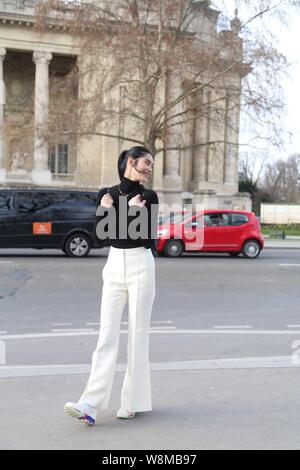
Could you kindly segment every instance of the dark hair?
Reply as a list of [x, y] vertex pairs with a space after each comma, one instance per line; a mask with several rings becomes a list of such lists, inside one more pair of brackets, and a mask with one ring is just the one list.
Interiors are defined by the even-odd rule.
[[127, 150], [125, 150], [119, 155], [118, 160], [118, 171], [120, 180], [123, 178], [125, 171], [127, 163], [128, 157], [130, 156], [135, 160], [144, 156], [148, 154], [152, 155], [151, 151], [144, 147], [139, 146], [135, 146]]

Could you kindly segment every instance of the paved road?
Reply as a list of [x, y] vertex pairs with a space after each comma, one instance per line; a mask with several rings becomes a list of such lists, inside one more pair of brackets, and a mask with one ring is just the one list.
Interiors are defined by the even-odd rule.
[[[0, 448], [72, 448], [74, 442], [81, 448], [107, 449], [144, 448], [170, 449], [215, 448], [300, 448], [299, 413], [299, 373], [300, 325], [299, 310], [300, 250], [270, 249], [265, 249], [257, 260], [234, 259], [224, 255], [186, 255], [179, 259], [156, 258], [156, 274], [157, 292], [151, 321], [150, 356], [152, 370], [153, 412], [141, 414], [129, 423], [115, 419], [126, 361], [127, 311], [123, 315], [118, 365], [109, 409], [104, 412], [99, 425], [92, 430], [83, 428], [61, 414], [63, 402], [78, 399], [89, 372], [91, 355], [97, 341], [102, 280], [101, 273], [106, 260], [107, 250], [94, 250], [88, 258], [80, 260], [69, 259], [58, 251], [17, 251], [0, 250], [0, 339], [5, 347], [5, 364], [0, 365], [1, 389], [1, 416], [5, 419], [13, 408], [18, 427], [4, 426], [0, 431]], [[30, 435], [26, 433], [26, 421], [37, 404], [40, 424], [48, 419], [46, 431], [38, 422], [34, 422]]]

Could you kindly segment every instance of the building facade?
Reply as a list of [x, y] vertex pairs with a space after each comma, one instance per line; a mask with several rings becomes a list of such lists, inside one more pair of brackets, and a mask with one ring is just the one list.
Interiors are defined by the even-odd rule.
[[[1, 87], [0, 116], [0, 186], [18, 186], [61, 187], [97, 189], [118, 183], [117, 158], [120, 152], [120, 143], [108, 137], [98, 135], [88, 139], [81, 136], [52, 137], [48, 140], [41, 137], [46, 134], [50, 116], [59, 119], [59, 106], [55, 102], [55, 83], [65, 76], [76, 62], [80, 71], [81, 56], [64, 24], [54, 25], [41, 34], [34, 30], [36, 0], [0, 0], [0, 79]], [[168, 204], [198, 203], [210, 208], [234, 208], [251, 210], [251, 200], [246, 193], [238, 194], [238, 176], [239, 108], [236, 104], [237, 90], [240, 90], [242, 74], [234, 71], [224, 93], [223, 108], [217, 119], [213, 119], [214, 108], [208, 109], [207, 114], [201, 118], [196, 118], [179, 130], [183, 150], [172, 150], [159, 153], [155, 159], [155, 167], [150, 186], [157, 191], [161, 202]], [[211, 9], [204, 19], [200, 18], [201, 25], [195, 24], [206, 41], [225, 38], [229, 35], [235, 35], [242, 52], [242, 46], [235, 30], [237, 19], [232, 22], [230, 30], [217, 33], [216, 27], [218, 12]], [[218, 98], [219, 89], [209, 91], [208, 103]], [[172, 76], [166, 92], [172, 94], [172, 87], [180, 86]], [[85, 86], [83, 81], [78, 87], [73, 93], [81, 93]], [[108, 124], [112, 126], [120, 127], [119, 121]], [[224, 55], [231, 53], [224, 48]]]

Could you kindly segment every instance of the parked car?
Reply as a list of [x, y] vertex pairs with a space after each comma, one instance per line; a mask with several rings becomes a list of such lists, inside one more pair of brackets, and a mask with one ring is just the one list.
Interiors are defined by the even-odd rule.
[[87, 256], [91, 248], [101, 248], [93, 232], [96, 215], [96, 192], [50, 189], [19, 189], [13, 188], [0, 190], [0, 248], [30, 248], [43, 249], [58, 248], [71, 257], [82, 257]]
[[226, 210], [204, 210], [193, 213], [185, 211], [172, 213], [161, 217], [158, 229], [158, 238], [156, 247], [158, 255], [163, 255], [171, 257], [178, 257], [184, 252], [226, 252], [235, 257], [241, 254], [246, 258], [254, 259], [259, 255], [264, 246], [264, 239], [261, 233], [259, 220], [254, 213], [246, 211]]

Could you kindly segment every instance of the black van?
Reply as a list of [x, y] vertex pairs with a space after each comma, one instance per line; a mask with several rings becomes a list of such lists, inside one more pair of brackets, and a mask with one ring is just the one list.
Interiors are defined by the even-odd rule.
[[0, 248], [34, 248], [38, 249], [49, 248], [60, 248], [70, 257], [82, 257], [87, 256], [91, 248], [102, 248], [104, 244], [100, 245], [94, 233], [94, 226], [96, 218], [96, 203], [97, 193], [77, 190], [43, 189], [0, 189]]

